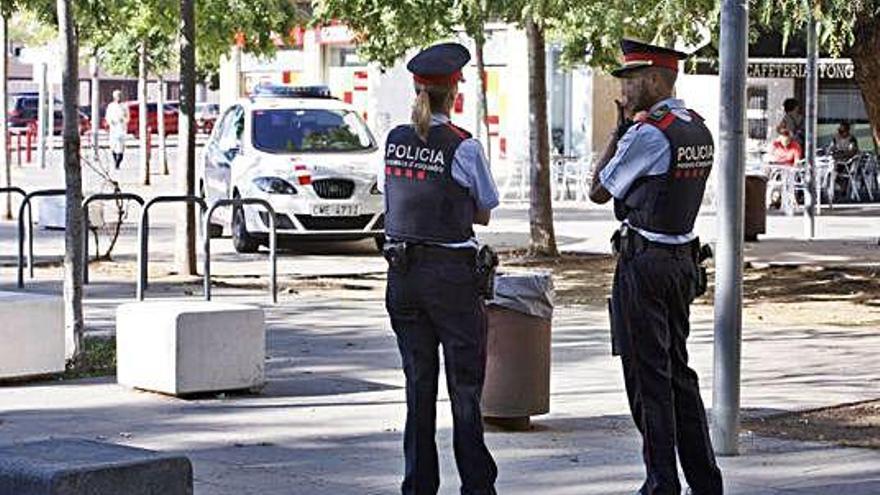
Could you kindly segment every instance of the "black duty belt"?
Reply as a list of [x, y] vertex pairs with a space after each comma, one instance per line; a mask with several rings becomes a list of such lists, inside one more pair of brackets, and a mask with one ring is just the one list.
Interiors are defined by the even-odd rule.
[[633, 243], [633, 249], [640, 250], [651, 248], [659, 249], [675, 252], [691, 254], [694, 248], [694, 241], [681, 244], [675, 244], [663, 243], [650, 240], [635, 231], [631, 231], [629, 235], [629, 241]]
[[408, 244], [406, 249], [408, 256], [414, 259], [449, 259], [473, 262], [475, 260], [476, 250], [471, 248], [453, 248], [435, 245], [419, 244]]
[[659, 249], [675, 253], [679, 253], [694, 256], [696, 260], [700, 249], [699, 239], [680, 244], [672, 244], [657, 242], [648, 239], [635, 230], [625, 225], [616, 231], [612, 239], [612, 246], [615, 254], [621, 253], [625, 253], [630, 255], [648, 249]]

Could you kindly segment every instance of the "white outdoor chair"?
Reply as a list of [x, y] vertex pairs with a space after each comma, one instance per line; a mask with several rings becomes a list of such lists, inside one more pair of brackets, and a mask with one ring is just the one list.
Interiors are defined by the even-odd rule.
[[858, 172], [860, 181], [870, 201], [875, 201], [875, 193], [880, 196], [880, 191], [878, 191], [878, 163], [875, 155], [865, 152], [867, 153], [862, 153], [863, 160], [862, 158]]
[[773, 192], [778, 189], [780, 192], [780, 209], [787, 215], [793, 215], [797, 207], [797, 191], [806, 192], [806, 175], [805, 160], [802, 159], [793, 165], [769, 164], [765, 165], [765, 173], [768, 177], [767, 192], [766, 200], [768, 205], [771, 203]]
[[846, 180], [846, 196], [849, 201], [860, 202], [861, 198], [860, 192], [862, 185], [862, 181], [860, 167], [864, 157], [860, 154], [852, 157], [842, 164], [842, 170], [839, 175]]
[[559, 201], [572, 200], [579, 202], [587, 200], [590, 174], [591, 160], [587, 157], [564, 157], [558, 156], [553, 158], [553, 169], [554, 177], [552, 183], [555, 187], [554, 199]]

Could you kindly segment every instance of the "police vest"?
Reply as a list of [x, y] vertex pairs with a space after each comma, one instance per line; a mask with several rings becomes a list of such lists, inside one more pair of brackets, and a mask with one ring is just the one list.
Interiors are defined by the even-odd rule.
[[614, 206], [616, 219], [627, 222], [632, 226], [652, 232], [673, 235], [682, 235], [692, 232], [702, 201], [707, 180], [713, 165], [714, 148], [712, 136], [699, 115], [689, 109], [690, 121], [678, 117], [665, 105], [652, 113], [643, 125], [652, 125], [661, 131], [669, 141], [671, 158], [668, 172], [664, 174], [639, 178], [630, 187], [625, 197], [621, 200], [615, 199]]
[[389, 238], [402, 241], [433, 243], [453, 243], [466, 241], [474, 236], [473, 227], [475, 204], [467, 189], [456, 182], [452, 175], [452, 163], [456, 150], [463, 141], [470, 138], [470, 134], [450, 124], [431, 126], [426, 143], [417, 135], [413, 126], [409, 125], [398, 126], [389, 133], [385, 149], [385, 232]]

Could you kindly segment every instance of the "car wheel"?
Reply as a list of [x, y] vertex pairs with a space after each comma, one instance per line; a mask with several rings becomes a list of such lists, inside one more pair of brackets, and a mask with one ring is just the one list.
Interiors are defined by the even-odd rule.
[[[223, 231], [223, 225], [219, 224], [210, 223], [208, 226], [208, 230], [207, 234], [209, 238], [218, 238], [222, 237]], [[204, 182], [200, 182], [199, 191], [200, 198], [207, 202], [206, 194], [205, 191]]]
[[232, 237], [234, 249], [239, 253], [254, 253], [258, 251], [260, 244], [255, 238], [248, 233], [246, 223], [244, 210], [242, 206], [233, 207], [232, 228]]

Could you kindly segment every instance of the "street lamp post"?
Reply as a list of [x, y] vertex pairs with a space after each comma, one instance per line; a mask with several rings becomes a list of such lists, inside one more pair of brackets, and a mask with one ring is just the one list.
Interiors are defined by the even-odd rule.
[[744, 229], [745, 109], [745, 91], [748, 44], [748, 0], [723, 0], [721, 15], [720, 55], [721, 102], [719, 151], [718, 212], [718, 243], [717, 248], [714, 335], [714, 378], [711, 434], [715, 450], [720, 455], [736, 455], [738, 451], [738, 433], [740, 398], [740, 368], [742, 317], [742, 278]]
[[811, 16], [807, 28], [806, 98], [805, 113], [805, 152], [807, 173], [804, 195], [804, 218], [805, 238], [814, 239], [816, 232], [815, 218], [817, 201], [816, 174], [816, 142], [818, 71], [817, 72], [818, 58], [817, 24]]

